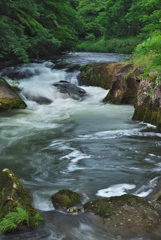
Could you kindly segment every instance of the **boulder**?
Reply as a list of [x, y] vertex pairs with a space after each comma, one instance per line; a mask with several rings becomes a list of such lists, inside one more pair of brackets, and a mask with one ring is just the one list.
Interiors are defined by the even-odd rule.
[[79, 83], [79, 84], [84, 85], [88, 85], [97, 86], [101, 87], [105, 89], [109, 89], [109, 91], [107, 95], [103, 100], [103, 102], [108, 102], [116, 104], [133, 104], [136, 100], [137, 91], [139, 83], [139, 80], [137, 76], [141, 73], [138, 69], [134, 71], [133, 70], [133, 66], [131, 63], [123, 62], [102, 62], [100, 63], [94, 63], [85, 65], [80, 68], [81, 72], [78, 77]]
[[58, 83], [52, 84], [59, 89], [60, 93], [68, 94], [68, 96], [76, 100], [77, 100], [81, 101], [84, 96], [86, 95], [86, 91], [85, 90], [81, 88], [76, 86], [77, 85], [72, 84], [67, 81], [59, 81]]
[[[28, 192], [19, 180], [10, 169], [5, 169], [4, 170], [0, 172], [0, 229], [2, 233], [8, 233], [12, 231], [26, 231], [31, 230], [38, 226], [42, 223], [43, 219], [40, 215], [37, 210], [36, 210], [32, 207], [31, 200], [30, 196]], [[5, 231], [5, 221], [7, 225], [8, 223], [8, 227]], [[7, 220], [9, 220], [12, 219], [11, 223]]]
[[[137, 94], [137, 90], [139, 86], [140, 81], [139, 76], [141, 74], [141, 70], [137, 69], [133, 70], [132, 67], [133, 67], [132, 64], [126, 63], [121, 63], [122, 66], [119, 71], [115, 74], [114, 74], [111, 82], [110, 89], [107, 95], [103, 100], [103, 102], [110, 102], [116, 104], [133, 104], [136, 102]], [[111, 67], [115, 67], [115, 64], [112, 65], [114, 66], [110, 65]]]
[[22, 68], [22, 65], [21, 65], [19, 66], [8, 67], [2, 70], [1, 72], [1, 76], [5, 78], [6, 77], [11, 78], [9, 79], [16, 80], [14, 79], [19, 80], [24, 78], [28, 78], [33, 76], [39, 73], [37, 71], [32, 69], [33, 68], [25, 67]]
[[64, 189], [66, 190], [61, 190], [58, 192], [52, 195], [51, 200], [55, 208], [63, 209], [66, 210], [78, 204], [80, 204], [81, 200], [80, 199], [80, 194], [77, 193], [70, 190], [68, 190]]
[[137, 94], [137, 100], [134, 106], [135, 108], [134, 114], [133, 116], [133, 120], [137, 121], [141, 121], [155, 125], [160, 131], [161, 129], [161, 82], [159, 82], [156, 84], [155, 85], [154, 81], [142, 79], [141, 80]]
[[94, 86], [96, 86], [101, 87], [105, 89], [109, 89], [110, 87], [111, 81], [113, 77], [114, 74], [118, 71], [117, 67], [119, 66], [117, 64], [116, 68], [111, 69], [111, 65], [116, 63], [112, 62], [102, 62], [100, 63], [93, 63], [81, 66], [80, 71], [81, 71], [79, 75], [78, 76], [79, 85]]
[[160, 217], [154, 207], [150, 204], [144, 199], [140, 197], [128, 194], [125, 195], [96, 200], [87, 202], [84, 206], [85, 212], [91, 212], [98, 216], [102, 219], [103, 223], [109, 234], [115, 237], [126, 238], [146, 236], [157, 236], [157, 231], [161, 225], [161, 221]]
[[0, 109], [12, 109], [17, 108], [17, 109], [21, 108], [25, 108], [26, 106], [25, 102], [19, 97], [17, 93], [13, 91], [10, 85], [2, 78], [0, 78]]

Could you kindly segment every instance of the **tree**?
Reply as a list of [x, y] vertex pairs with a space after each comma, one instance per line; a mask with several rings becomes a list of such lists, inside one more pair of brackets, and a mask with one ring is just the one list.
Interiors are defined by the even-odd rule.
[[77, 8], [78, 12], [78, 14], [85, 23], [86, 27], [86, 34], [88, 37], [88, 34], [92, 34], [97, 38], [103, 35], [104, 29], [103, 25], [101, 23], [99, 16], [101, 13], [105, 11], [105, 4], [106, 0], [92, 0], [94, 1], [86, 0], [81, 0]]

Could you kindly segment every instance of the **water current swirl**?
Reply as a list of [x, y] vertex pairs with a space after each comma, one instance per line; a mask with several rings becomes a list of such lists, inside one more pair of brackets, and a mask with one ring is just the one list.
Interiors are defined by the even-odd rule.
[[[28, 71], [29, 75], [20, 79], [20, 86], [22, 89], [21, 96], [26, 102], [28, 107], [24, 110], [4, 111], [0, 113], [0, 169], [8, 168], [13, 171], [31, 193], [34, 207], [42, 211], [46, 220], [44, 226], [39, 229], [32, 232], [18, 235], [4, 236], [0, 235], [0, 239], [6, 240], [10, 239], [15, 240], [30, 239], [37, 240], [41, 239], [48, 240], [115, 240], [107, 234], [99, 223], [88, 214], [80, 215], [74, 217], [59, 211], [55, 211], [50, 201], [50, 198], [52, 194], [62, 189], [70, 189], [80, 193], [84, 196], [82, 201], [92, 200], [104, 197], [120, 195], [127, 193], [135, 194], [143, 197], [149, 194], [155, 185], [155, 179], [161, 175], [161, 154], [160, 150], [161, 144], [161, 133], [157, 132], [154, 126], [142, 123], [131, 121], [134, 109], [131, 105], [119, 105], [105, 104], [100, 101], [107, 95], [107, 90], [98, 87], [86, 86], [81, 87], [86, 90], [88, 95], [84, 101], [77, 101], [59, 93], [53, 84], [61, 80], [66, 80], [78, 85], [77, 76], [79, 72], [77, 66], [92, 62], [113, 61], [122, 61], [128, 55], [114, 54], [80, 53], [72, 53], [54, 59], [39, 61], [33, 61], [33, 63], [20, 65], [18, 67], [22, 73]], [[50, 105], [41, 105], [35, 102], [26, 99], [23, 93], [28, 93], [32, 95], [45, 97], [51, 100]], [[4, 76], [10, 84], [12, 79]], [[67, 70], [73, 65], [73, 71]]]

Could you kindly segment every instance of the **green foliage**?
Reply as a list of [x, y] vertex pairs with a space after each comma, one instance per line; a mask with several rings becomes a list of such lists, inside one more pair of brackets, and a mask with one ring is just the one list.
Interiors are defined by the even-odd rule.
[[110, 52], [123, 53], [130, 54], [134, 51], [135, 47], [142, 41], [138, 38], [134, 37], [129, 37], [131, 38], [120, 39], [116, 39], [104, 40], [103, 38], [98, 40], [99, 41], [94, 41], [91, 39], [87, 41], [84, 41], [76, 46], [75, 50], [77, 51], [96, 52]]
[[28, 62], [32, 58], [37, 58], [45, 55], [49, 55], [57, 53], [58, 51], [62, 51], [71, 50], [73, 46], [76, 43], [78, 34], [82, 28], [76, 12], [72, 6], [76, 7], [78, 5], [78, 1], [74, 0], [66, 1], [61, 0], [59, 1], [55, 0], [51, 1], [45, 0], [41, 1], [41, 3], [36, 0], [26, 0], [25, 2], [21, 0], [17, 0], [13, 1], [0, 1], [0, 32], [1, 36], [0, 51], [0, 58], [5, 58], [12, 59], [14, 58], [19, 59], [24, 62]]
[[6, 215], [5, 218], [4, 217], [0, 223], [0, 229], [1, 233], [5, 234], [6, 233], [13, 232], [15, 230], [21, 225], [25, 223], [25, 224], [29, 225], [29, 218], [28, 214], [26, 210], [21, 208], [22, 207], [17, 207], [17, 212], [11, 212]]
[[[79, 39], [82, 42], [87, 40], [91, 41], [83, 43], [84, 47], [80, 43], [79, 48], [86, 49], [94, 49], [90, 51], [104, 51], [124, 52], [128, 53], [134, 50], [132, 43], [125, 44], [125, 49], [123, 50], [124, 46], [119, 46], [117, 49], [118, 44], [116, 42], [121, 41], [126, 38], [136, 37], [139, 39], [135, 42], [145, 41], [153, 32], [160, 31], [161, 27], [161, 7], [160, 0], [103, 0], [65, 0], [42, 0], [41, 2], [37, 0], [22, 0], [8, 1], [0, 0], [0, 32], [1, 36], [0, 49], [0, 59], [19, 59], [24, 62], [31, 61], [29, 59], [52, 55], [64, 51], [72, 51], [77, 44]], [[112, 43], [105, 44], [98, 45], [100, 42], [99, 38], [107, 40], [112, 39]], [[88, 47], [87, 46], [92, 40], [92, 46]], [[117, 45], [114, 48], [114, 41]]]
[[35, 223], [34, 221], [34, 226], [37, 227], [41, 224], [39, 223], [43, 221], [43, 217], [40, 217], [42, 216], [38, 213], [36, 213], [34, 217]]
[[138, 45], [135, 50], [134, 55], [134, 60], [135, 65], [143, 65], [144, 67], [144, 74], [141, 76], [143, 76], [150, 79], [155, 81], [155, 83], [156, 83], [161, 80], [161, 34], [160, 32], [156, 32], [153, 36], [149, 38], [144, 42]]

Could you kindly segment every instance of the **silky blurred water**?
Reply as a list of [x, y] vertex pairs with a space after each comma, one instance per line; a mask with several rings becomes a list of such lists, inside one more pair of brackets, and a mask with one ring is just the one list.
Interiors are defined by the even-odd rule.
[[[68, 68], [75, 65], [80, 65], [96, 61], [121, 61], [129, 55], [112, 54], [80, 53], [72, 53], [56, 59], [21, 65], [20, 68], [22, 72], [28, 70], [34, 74], [29, 77], [20, 79], [20, 87], [22, 88], [21, 97], [25, 100], [28, 107], [23, 110], [1, 111], [0, 116], [0, 169], [8, 168], [12, 170], [33, 195], [33, 206], [42, 211], [46, 219], [45, 224], [42, 228], [31, 233], [20, 235], [5, 236], [0, 236], [0, 239], [39, 239], [96, 240], [110, 240], [115, 239], [108, 235], [98, 221], [87, 214], [83, 214], [78, 216], [73, 216], [54, 210], [50, 200], [51, 195], [62, 189], [69, 189], [81, 193], [84, 201], [130, 193], [139, 195], [144, 197], [150, 193], [155, 185], [155, 180], [160, 176], [161, 164], [161, 154], [160, 150], [161, 142], [161, 134], [153, 126], [143, 123], [135, 122], [131, 120], [134, 110], [133, 106], [129, 105], [120, 105], [104, 104], [101, 101], [109, 91], [98, 87], [86, 86], [81, 86], [87, 93], [86, 98], [82, 101], [77, 101], [68, 97], [64, 94], [60, 94], [53, 84], [61, 80], [66, 80], [78, 85], [77, 76], [80, 70], [76, 69], [69, 73]], [[25, 98], [26, 93], [36, 96], [41, 96], [49, 98], [52, 102], [50, 105], [40, 105]], [[10, 84], [12, 79], [4, 76]]]

